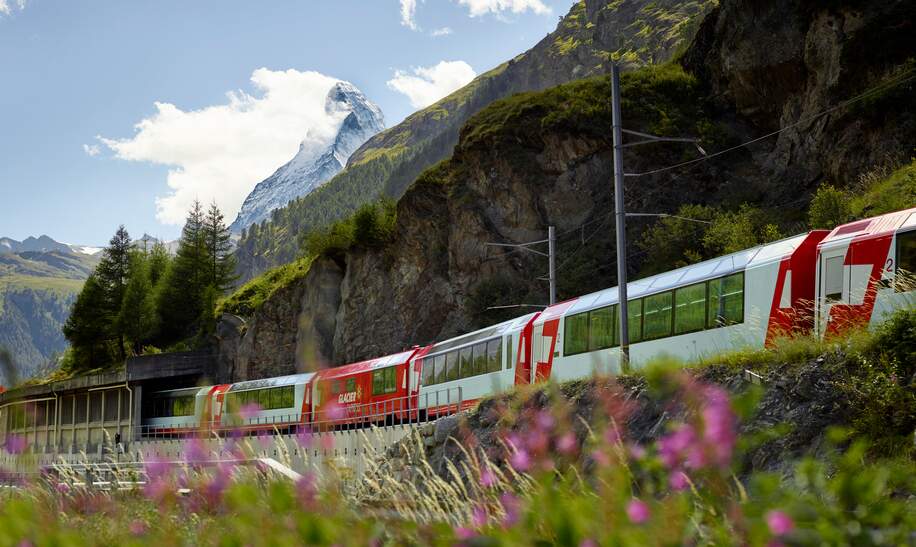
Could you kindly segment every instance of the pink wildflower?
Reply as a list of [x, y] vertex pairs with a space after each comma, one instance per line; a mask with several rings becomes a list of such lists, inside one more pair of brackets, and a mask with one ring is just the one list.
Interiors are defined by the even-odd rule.
[[144, 521], [140, 520], [133, 520], [129, 526], [129, 531], [132, 535], [136, 536], [140, 536], [145, 535], [148, 529], [147, 525]]
[[640, 460], [646, 456], [646, 449], [642, 445], [636, 444], [629, 444], [629, 450], [630, 456], [635, 459]]
[[679, 470], [674, 470], [669, 477], [669, 486], [675, 491], [681, 491], [686, 489], [689, 485], [689, 478], [684, 472]]
[[541, 410], [537, 415], [536, 419], [536, 423], [539, 428], [543, 430], [548, 430], [552, 429], [555, 424], [555, 420], [549, 411], [545, 410]]
[[321, 435], [320, 441], [320, 445], [323, 450], [332, 450], [335, 446], [335, 439], [333, 435], [329, 434]]
[[771, 510], [765, 516], [766, 522], [771, 532], [775, 535], [780, 536], [788, 534], [793, 530], [795, 526], [793, 521], [789, 515], [783, 511], [777, 510]]
[[472, 516], [472, 522], [475, 528], [480, 529], [486, 526], [488, 519], [488, 515], [486, 509], [482, 506], [478, 505], [473, 509]]
[[193, 438], [185, 443], [185, 461], [189, 463], [198, 463], [206, 461], [209, 459], [209, 451], [201, 439]]
[[298, 500], [304, 507], [309, 508], [314, 504], [317, 494], [317, 480], [313, 473], [306, 473], [296, 482], [296, 492]]
[[496, 475], [488, 468], [484, 468], [480, 475], [480, 485], [486, 488], [489, 488], [495, 485], [496, 481]]
[[7, 436], [4, 448], [10, 454], [20, 454], [26, 451], [27, 445], [28, 444], [24, 436], [13, 434]]
[[511, 493], [503, 493], [500, 497], [500, 501], [505, 513], [505, 517], [502, 525], [508, 528], [513, 526], [520, 520], [521, 503], [517, 497]]
[[56, 489], [60, 494], [64, 494], [64, 495], [70, 492], [71, 488], [70, 487], [67, 483], [61, 482], [56, 485]]
[[685, 458], [685, 454], [694, 444], [696, 436], [692, 427], [686, 424], [682, 425], [669, 434], [659, 439], [658, 443], [659, 455], [662, 461], [667, 467], [672, 468], [676, 466]]
[[463, 540], [467, 540], [472, 538], [476, 535], [475, 531], [469, 528], [465, 527], [459, 527], [455, 529], [455, 533], [458, 539]]
[[346, 417], [346, 411], [345, 407], [339, 404], [333, 402], [328, 404], [325, 410], [326, 415], [329, 420], [333, 421], [337, 421], [342, 419]]
[[635, 524], [642, 524], [649, 520], [650, 516], [650, 509], [646, 503], [638, 499], [633, 499], [626, 505], [626, 512], [630, 521]]
[[523, 472], [527, 471], [531, 465], [531, 460], [527, 451], [523, 449], [517, 449], [510, 457], [510, 463], [516, 471]]
[[565, 432], [557, 441], [557, 450], [562, 454], [568, 455], [573, 453], [578, 449], [576, 435], [572, 432]]
[[590, 538], [586, 538], [579, 543], [579, 547], [598, 547], [598, 543], [595, 540]]
[[704, 439], [708, 444], [715, 459], [715, 463], [725, 468], [730, 463], [736, 440], [736, 425], [737, 419], [731, 408], [730, 402], [725, 391], [717, 386], [708, 386], [704, 389], [705, 405], [702, 413], [704, 424], [704, 429], [703, 433]]
[[610, 459], [605, 451], [601, 450], [596, 450], [592, 452], [592, 459], [600, 466], [605, 467], [610, 465]]

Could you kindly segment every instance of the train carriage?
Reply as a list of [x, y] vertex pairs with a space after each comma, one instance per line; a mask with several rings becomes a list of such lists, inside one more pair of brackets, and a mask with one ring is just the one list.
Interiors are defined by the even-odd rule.
[[311, 409], [311, 383], [316, 373], [304, 373], [293, 375], [241, 382], [230, 385], [225, 392], [220, 410], [223, 418], [215, 423], [216, 427], [229, 427], [253, 430], [278, 428], [286, 429], [295, 424], [306, 424], [310, 421]]
[[415, 360], [415, 379], [419, 386], [415, 406], [421, 416], [430, 416], [470, 407], [483, 397], [505, 390], [518, 383], [528, 383], [527, 376], [530, 366], [530, 339], [531, 325], [538, 313], [533, 313], [429, 346]]
[[872, 326], [884, 320], [895, 309], [916, 307], [916, 207], [842, 225], [834, 229], [818, 246], [816, 286], [817, 290], [817, 332], [821, 337], [839, 334], [850, 329]]
[[323, 370], [318, 372], [312, 383], [313, 423], [320, 428], [329, 428], [362, 423], [375, 423], [393, 419], [407, 420], [410, 408], [408, 372], [410, 360], [423, 348], [416, 347], [410, 350], [379, 358]]
[[211, 387], [194, 387], [153, 392], [145, 399], [142, 409], [142, 423], [143, 434], [155, 436], [184, 434], [198, 430], [204, 422], [200, 418], [206, 413]]
[[[665, 353], [686, 360], [737, 348], [766, 346], [782, 333], [811, 331], [814, 296], [814, 259], [817, 243], [827, 235], [827, 231], [815, 231], [628, 283], [628, 305], [631, 364], [638, 366]], [[546, 309], [533, 324], [534, 382], [552, 378], [559, 381], [587, 377], [593, 374], [619, 374], [618, 288], [614, 287], [557, 304]]]

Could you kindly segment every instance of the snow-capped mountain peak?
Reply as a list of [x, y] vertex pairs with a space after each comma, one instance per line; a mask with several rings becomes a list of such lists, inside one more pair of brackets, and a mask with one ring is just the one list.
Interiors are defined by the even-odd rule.
[[285, 205], [291, 200], [308, 194], [329, 180], [343, 168], [351, 154], [372, 136], [384, 129], [384, 117], [379, 107], [367, 99], [364, 94], [349, 82], [339, 81], [329, 91], [325, 100], [325, 111], [331, 116], [340, 120], [336, 133], [330, 138], [314, 135], [307, 131], [295, 156], [266, 179], [258, 184], [245, 200], [237, 218], [230, 227], [232, 233], [240, 233], [242, 229], [268, 218], [272, 211]]

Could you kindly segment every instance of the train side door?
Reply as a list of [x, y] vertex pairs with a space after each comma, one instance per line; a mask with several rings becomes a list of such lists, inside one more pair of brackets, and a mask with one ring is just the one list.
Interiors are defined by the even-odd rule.
[[827, 333], [834, 318], [831, 313], [834, 306], [841, 306], [848, 303], [850, 283], [848, 268], [844, 265], [848, 247], [844, 246], [841, 248], [824, 250], [820, 255], [818, 267], [819, 271], [818, 302], [818, 334], [822, 337]]

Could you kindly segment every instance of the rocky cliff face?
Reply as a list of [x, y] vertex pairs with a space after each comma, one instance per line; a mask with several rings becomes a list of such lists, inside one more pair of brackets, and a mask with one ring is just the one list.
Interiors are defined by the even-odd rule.
[[384, 129], [384, 118], [380, 109], [349, 82], [339, 82], [331, 88], [326, 98], [325, 111], [330, 115], [341, 119], [339, 129], [330, 143], [315, 143], [311, 138], [303, 141], [296, 156], [289, 162], [281, 167], [271, 176], [258, 184], [245, 200], [237, 218], [230, 227], [231, 232], [237, 233], [254, 223], [258, 223], [268, 218], [273, 210], [283, 207], [291, 200], [307, 195], [329, 180], [343, 168], [351, 154], [368, 139]]
[[[609, 83], [600, 77], [496, 102], [467, 122], [452, 157], [422, 174], [398, 202], [394, 239], [382, 249], [355, 246], [334, 261], [316, 262], [286, 304], [291, 308], [281, 321], [323, 320], [324, 328], [313, 343], [319, 361], [342, 364], [441, 339], [506, 317], [506, 313], [487, 310], [488, 305], [545, 302], [546, 286], [536, 278], [546, 272], [546, 263], [527, 255], [486, 247], [485, 242], [523, 242], [544, 238], [547, 226], [554, 225], [560, 235], [558, 269], [561, 299], [615, 284], [612, 222]], [[744, 202], [769, 205], [786, 221], [800, 218], [814, 188], [822, 182], [848, 183], [879, 158], [909, 155], [916, 135], [912, 82], [883, 88], [906, 69], [916, 51], [906, 38], [912, 25], [901, 2], [885, 2], [878, 6], [837, 1], [824, 8], [799, 0], [771, 3], [729, 0], [707, 17], [681, 63], [623, 75], [623, 114], [626, 127], [663, 134], [699, 136], [710, 153], [780, 129], [779, 135], [704, 162], [628, 180], [626, 198], [629, 211], [668, 214], [684, 203], [739, 205]], [[627, 172], [642, 172], [696, 157], [694, 151], [678, 145], [656, 144], [625, 151]], [[864, 92], [870, 98], [815, 118], [814, 114]], [[628, 236], [633, 242], [652, 221], [638, 218], [628, 222]], [[266, 331], [279, 321], [263, 310], [252, 318]], [[318, 294], [319, 281], [339, 277], [339, 290]], [[642, 255], [630, 247], [631, 268], [638, 269]], [[873, 46], [883, 51], [873, 60], [862, 53]], [[262, 372], [280, 375], [288, 370], [276, 367]], [[296, 362], [291, 353], [274, 361]], [[312, 307], [296, 307], [307, 299]]]

